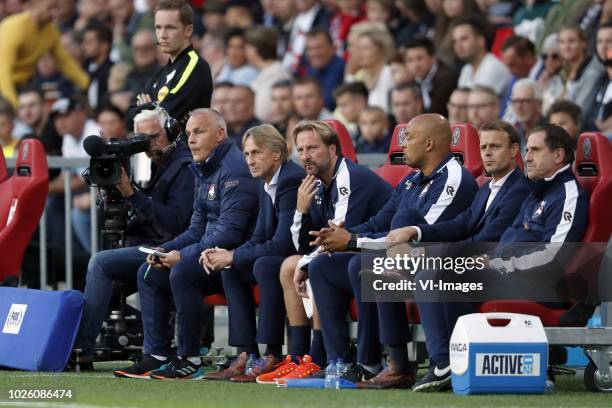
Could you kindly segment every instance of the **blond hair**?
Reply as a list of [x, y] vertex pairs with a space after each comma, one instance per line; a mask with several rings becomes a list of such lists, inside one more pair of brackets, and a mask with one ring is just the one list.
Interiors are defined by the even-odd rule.
[[288, 157], [288, 149], [286, 141], [276, 128], [270, 124], [263, 124], [249, 128], [245, 133], [242, 139], [242, 148], [244, 149], [247, 138], [251, 137], [256, 145], [260, 147], [262, 146], [274, 152], [280, 153], [282, 163], [286, 162]]

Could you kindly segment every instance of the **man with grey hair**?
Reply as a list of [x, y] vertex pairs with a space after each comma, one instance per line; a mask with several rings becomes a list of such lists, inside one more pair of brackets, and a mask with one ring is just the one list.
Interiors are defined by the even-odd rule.
[[[285, 258], [295, 254], [296, 250], [292, 243], [290, 228], [296, 206], [297, 192], [305, 175], [301, 167], [288, 159], [287, 143], [282, 135], [269, 123], [250, 128], [245, 134], [242, 143], [243, 151], [252, 176], [264, 180], [259, 185], [259, 211], [255, 231], [251, 239], [234, 250], [209, 248], [203, 252], [200, 259], [205, 269], [211, 271], [220, 271], [228, 304], [229, 320], [229, 345], [238, 347], [239, 357], [228, 369], [208, 375], [205, 379], [228, 380], [236, 382], [255, 382], [257, 377], [275, 370], [281, 361], [284, 338], [285, 312], [282, 289], [279, 278], [280, 267]], [[265, 354], [251, 372], [244, 372], [248, 356], [253, 353], [258, 355], [258, 343], [267, 344]], [[260, 293], [259, 320], [257, 326], [255, 316], [255, 302], [251, 288], [252, 284], [258, 284]]]
[[[130, 367], [113, 371], [116, 377], [170, 379], [195, 379], [203, 377], [203, 367], [199, 355], [199, 336], [202, 316], [201, 301], [202, 296], [223, 292], [220, 273], [206, 273], [198, 261], [203, 250], [212, 248], [235, 249], [250, 238], [257, 214], [257, 180], [253, 179], [241, 151], [227, 136], [226, 122], [216, 110], [202, 108], [191, 112], [186, 127], [189, 147], [192, 153], [194, 162], [192, 169], [196, 175], [196, 193], [193, 202], [193, 213], [189, 227], [177, 237], [160, 245], [157, 250], [164, 254], [149, 255], [146, 262], [139, 267], [138, 283], [144, 332], [144, 355], [142, 360]], [[175, 307], [178, 330], [178, 359], [168, 362], [170, 340], [173, 334], [168, 324], [173, 303]]]
[[[194, 179], [189, 169], [191, 154], [185, 146], [180, 144], [172, 146], [163, 127], [166, 116], [160, 109], [141, 111], [135, 118], [135, 133], [147, 134], [151, 139], [151, 144], [146, 153], [152, 161], [152, 174], [149, 186], [145, 189], [138, 189], [132, 186], [125, 169], [116, 188], [119, 192], [131, 205], [134, 215], [128, 222], [125, 237], [124, 248], [109, 249], [97, 253], [89, 260], [84, 293], [85, 301], [84, 312], [75, 347], [82, 350], [81, 356], [92, 356], [96, 339], [109, 306], [114, 280], [128, 281], [135, 289], [137, 268], [146, 260], [146, 255], [138, 250], [138, 245], [156, 246], [171, 239], [183, 231], [188, 225], [194, 194]], [[92, 364], [84, 358], [85, 363], [81, 364], [81, 370]]]
[[543, 92], [542, 87], [538, 82], [530, 78], [522, 78], [515, 82], [510, 101], [516, 121], [514, 125], [521, 137], [521, 155], [523, 156], [526, 152], [526, 136], [530, 134], [533, 129], [540, 127], [546, 124], [546, 119], [542, 114], [542, 96]]

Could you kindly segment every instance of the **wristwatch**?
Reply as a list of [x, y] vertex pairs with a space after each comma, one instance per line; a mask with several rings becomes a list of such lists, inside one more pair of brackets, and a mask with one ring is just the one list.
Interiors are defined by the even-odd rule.
[[347, 245], [347, 249], [351, 251], [358, 251], [359, 249], [357, 246], [357, 244], [358, 234], [352, 233], [351, 232]]

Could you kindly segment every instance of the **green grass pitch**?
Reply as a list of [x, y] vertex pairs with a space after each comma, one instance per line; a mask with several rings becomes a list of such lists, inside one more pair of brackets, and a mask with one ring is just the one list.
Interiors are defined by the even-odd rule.
[[[525, 407], [533, 408], [580, 407], [612, 407], [612, 395], [587, 392], [580, 378], [569, 376], [558, 377], [555, 391], [551, 394], [530, 396], [526, 395], [503, 395], [457, 396], [450, 392], [434, 394], [419, 394], [406, 390], [369, 391], [359, 390], [317, 390], [287, 389], [255, 384], [233, 384], [228, 382], [200, 381], [163, 381], [114, 378], [111, 371], [112, 367], [123, 367], [125, 363], [96, 363], [96, 372], [70, 373], [32, 373], [17, 371], [0, 371], [0, 406], [68, 408], [119, 407], [144, 407], [148, 408], [165, 407], [177, 408], [198, 407], [316, 407], [323, 408], [348, 407], [352, 408], [371, 407]], [[73, 395], [73, 399], [23, 401], [9, 400], [9, 389], [39, 390], [70, 389]]]

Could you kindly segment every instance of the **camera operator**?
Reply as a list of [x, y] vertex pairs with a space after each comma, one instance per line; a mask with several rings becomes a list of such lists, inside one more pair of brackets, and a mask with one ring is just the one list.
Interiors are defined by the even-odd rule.
[[[166, 113], [159, 108], [152, 110], [143, 110], [134, 117], [134, 132], [149, 135], [152, 140], [146, 154], [152, 161], [152, 173], [150, 187], [145, 191], [140, 191], [132, 186], [124, 169], [120, 181], [115, 187], [130, 204], [136, 215], [128, 223], [125, 242], [129, 245], [142, 245], [155, 246], [172, 239], [187, 228], [189, 224], [194, 196], [194, 177], [189, 169], [192, 159], [190, 151], [182, 144], [173, 144], [163, 126], [168, 118]], [[83, 350], [82, 355], [86, 356], [92, 354], [95, 341], [107, 312], [112, 292], [113, 280], [120, 280], [135, 284], [137, 268], [146, 260], [146, 254], [140, 252], [136, 246], [106, 250], [95, 254], [89, 261], [84, 293], [85, 299], [84, 312], [75, 347]]]
[[169, 56], [169, 62], [155, 73], [147, 82], [141, 93], [137, 95], [136, 106], [129, 107], [128, 118], [133, 117], [135, 111], [139, 106], [155, 103], [159, 104], [172, 116], [184, 124], [188, 113], [198, 108], [210, 108], [213, 84], [210, 66], [197, 53], [191, 45], [191, 38], [193, 31], [193, 10], [185, 0], [160, 0], [155, 10], [155, 32], [158, 45], [163, 53]]

